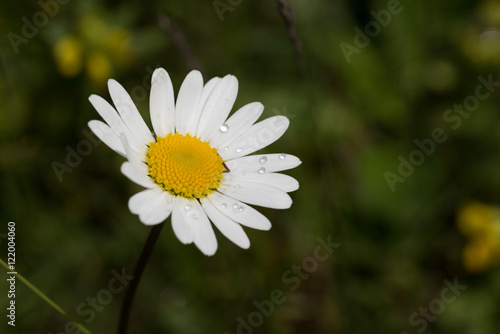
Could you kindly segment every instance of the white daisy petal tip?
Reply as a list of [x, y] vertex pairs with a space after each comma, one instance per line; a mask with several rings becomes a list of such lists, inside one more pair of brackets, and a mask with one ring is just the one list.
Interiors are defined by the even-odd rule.
[[110, 91], [114, 89], [115, 87], [120, 86], [122, 86], [114, 79], [108, 79], [107, 84], [109, 92]]
[[139, 215], [139, 219], [144, 225], [149, 226], [157, 225], [163, 222], [165, 220], [161, 218], [159, 219], [155, 216], [153, 216], [149, 214], [144, 214], [146, 215]]
[[164, 80], [168, 75], [167, 72], [163, 69], [161, 68], [159, 68], [155, 70], [152, 76], [151, 83], [154, 84], [156, 84], [154, 83], [160, 80]]
[[226, 76], [228, 78], [229, 84], [231, 89], [235, 89], [237, 93], [239, 87], [239, 83], [237, 78], [233, 75], [230, 74]]
[[202, 206], [209, 218], [212, 222], [223, 235], [234, 243], [241, 248], [246, 249], [250, 247], [250, 241], [247, 235], [241, 226], [241, 225], [226, 215], [219, 209], [209, 200], [202, 200]]
[[195, 75], [201, 77], [202, 77], [202, 73], [198, 70], [194, 69], [192, 70], [188, 73], [188, 77], [190, 75]]
[[158, 68], [156, 68], [153, 73], [151, 78], [151, 82], [153, 83], [158, 75], [160, 74], [168, 76], [168, 74], [166, 70], [164, 68], [160, 67]]
[[239, 247], [246, 250], [250, 248], [251, 244], [249, 239], [247, 237], [247, 241], [244, 243], [238, 244]]
[[206, 251], [201, 249], [200, 250], [203, 254], [210, 257], [215, 255], [215, 254], [217, 250], [217, 248], [214, 248], [216, 249]]
[[225, 195], [219, 192], [214, 192], [212, 196], [207, 199], [225, 215], [234, 221], [244, 226], [254, 229], [265, 231], [270, 230], [272, 226], [270, 220], [257, 210], [246, 204]]
[[[183, 85], [185, 83], [195, 82], [194, 81], [198, 82], [201, 81], [203, 87], [203, 77], [200, 71], [198, 70], [191, 70], [186, 76], [183, 81]], [[181, 86], [182, 88], [182, 83]]]
[[260, 229], [260, 230], [264, 231], [268, 231], [271, 230], [272, 226], [270, 223], [269, 225], [265, 227]]
[[207, 256], [214, 256], [218, 248], [217, 244], [215, 247], [211, 248], [200, 248], [198, 245], [198, 247], [203, 254]]
[[273, 127], [280, 128], [283, 126], [285, 126], [285, 131], [287, 130], [290, 124], [290, 120], [285, 116], [281, 115], [277, 115], [279, 116], [276, 116], [276, 119], [272, 125]]

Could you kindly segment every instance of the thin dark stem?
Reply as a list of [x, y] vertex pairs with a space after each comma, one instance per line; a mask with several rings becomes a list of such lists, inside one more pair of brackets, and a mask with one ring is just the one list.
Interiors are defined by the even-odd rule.
[[[286, 0], [277, 0], [278, 10], [283, 20], [289, 41], [290, 41], [296, 61], [299, 72], [304, 86], [306, 97], [310, 111], [309, 115], [314, 129], [314, 133], [318, 133], [318, 127], [319, 121], [316, 115], [316, 105], [311, 83], [310, 80], [306, 63], [302, 50], [302, 44], [300, 39], [295, 32], [295, 18], [292, 9], [288, 4]], [[318, 141], [317, 136], [316, 137], [316, 141]]]
[[[314, 139], [316, 146], [318, 152], [322, 152], [324, 145], [323, 141], [319, 134], [319, 125], [321, 122], [318, 115], [312, 84], [306, 60], [304, 56], [301, 40], [295, 30], [295, 20], [293, 11], [286, 0], [276, 0], [278, 12], [282, 18], [286, 30], [287, 36], [291, 44], [296, 61], [299, 73], [303, 83], [310, 112], [308, 114], [315, 134]], [[331, 156], [326, 154], [318, 154], [319, 165], [323, 167], [320, 172], [325, 180], [329, 180], [329, 182], [324, 182], [322, 187], [326, 187], [333, 182], [330, 171], [334, 169], [334, 165]], [[329, 210], [336, 206], [337, 200], [333, 198], [334, 194], [330, 190], [325, 188], [326, 200], [334, 205], [329, 206]], [[344, 161], [342, 158], [340, 161]]]
[[128, 326], [128, 322], [136, 291], [141, 277], [150, 257], [163, 227], [165, 223], [160, 223], [162, 224], [155, 225], [150, 232], [150, 233], [142, 251], [133, 273], [134, 278], [131, 282], [126, 293], [119, 321], [119, 325], [118, 334], [126, 334]]
[[293, 51], [296, 58], [297, 64], [301, 75], [305, 81], [308, 80], [308, 76], [306, 63], [303, 56], [302, 50], [302, 46], [301, 42], [299, 38], [296, 34], [294, 29], [295, 23], [293, 12], [290, 6], [288, 5], [286, 0], [277, 0], [278, 10], [284, 22], [288, 37], [292, 45]]
[[194, 54], [191, 47], [188, 42], [184, 34], [180, 28], [165, 14], [159, 14], [158, 17], [158, 21], [159, 27], [168, 33], [181, 54], [185, 62], [186, 66], [188, 70], [197, 69], [203, 71], [200, 63]]

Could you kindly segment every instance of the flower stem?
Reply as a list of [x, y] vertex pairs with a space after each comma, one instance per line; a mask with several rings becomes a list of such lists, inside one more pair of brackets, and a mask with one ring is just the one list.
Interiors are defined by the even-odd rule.
[[165, 223], [160, 224], [156, 225], [152, 228], [140, 256], [133, 273], [134, 278], [131, 282], [127, 291], [120, 315], [118, 333], [121, 334], [125, 334], [127, 331], [130, 314], [131, 309], [135, 295], [140, 279], [157, 241], [161, 231]]
[[[76, 325], [83, 333], [87, 334], [91, 334], [91, 332], [81, 324], [78, 322], [70, 315], [58, 305], [42, 292], [32, 284], [25, 278], [21, 274], [17, 273], [12, 274], [23, 283], [31, 290], [43, 300], [58, 312]], [[9, 272], [11, 271], [8, 265], [0, 258], [0, 264]]]

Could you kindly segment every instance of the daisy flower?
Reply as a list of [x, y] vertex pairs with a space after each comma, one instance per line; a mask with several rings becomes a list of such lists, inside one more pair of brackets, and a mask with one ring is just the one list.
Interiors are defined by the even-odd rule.
[[121, 166], [121, 172], [132, 181], [146, 189], [132, 196], [128, 204], [130, 211], [139, 216], [140, 221], [146, 225], [160, 224], [171, 215], [172, 228], [178, 239], [185, 244], [194, 243], [205, 255], [214, 255], [218, 246], [212, 223], [225, 236], [241, 248], [249, 248], [250, 242], [242, 226], [268, 231], [271, 227], [270, 221], [250, 205], [281, 209], [289, 208], [293, 202], [287, 193], [298, 189], [299, 185], [294, 178], [277, 172], [293, 168], [302, 163], [297, 157], [283, 153], [259, 155], [249, 155], [269, 145], [282, 136], [288, 127], [289, 121], [285, 116], [273, 116], [255, 124], [265, 108], [258, 102], [247, 104], [228, 117], [237, 95], [238, 81], [234, 76], [228, 75], [223, 78], [214, 78], [204, 84], [200, 71], [191, 71], [182, 83], [176, 101], [170, 77], [164, 69], [158, 67], [152, 75], [152, 86], [150, 94], [150, 116], [154, 133], [149, 129], [126, 90], [115, 80], [108, 80], [108, 87], [114, 107], [100, 96], [92, 95], [89, 100], [105, 122], [93, 120], [88, 123], [90, 128], [102, 142], [127, 159]]

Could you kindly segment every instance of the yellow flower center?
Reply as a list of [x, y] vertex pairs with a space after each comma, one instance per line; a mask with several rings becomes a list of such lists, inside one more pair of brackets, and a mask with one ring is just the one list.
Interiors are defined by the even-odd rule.
[[149, 168], [149, 176], [160, 186], [166, 191], [175, 196], [180, 196], [191, 199], [195, 198], [199, 199], [208, 196], [211, 192], [219, 187], [223, 172], [225, 171], [223, 159], [218, 155], [217, 150], [211, 147], [207, 141], [203, 142], [198, 138], [194, 137], [189, 134], [184, 135], [177, 133], [170, 133], [164, 137], [158, 136], [156, 142], [151, 142], [147, 151], [146, 162]]

